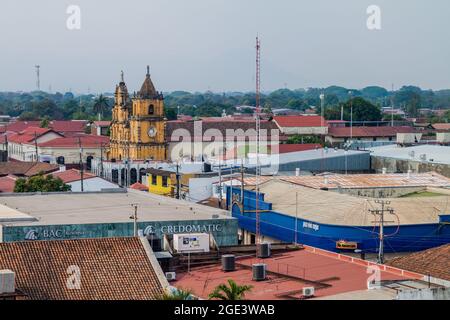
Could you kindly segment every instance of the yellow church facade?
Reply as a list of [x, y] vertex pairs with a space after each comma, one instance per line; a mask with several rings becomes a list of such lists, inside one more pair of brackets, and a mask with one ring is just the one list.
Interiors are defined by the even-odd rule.
[[165, 138], [166, 119], [164, 113], [164, 99], [162, 93], [156, 91], [154, 86], [150, 77], [149, 69], [147, 66], [147, 73], [145, 79], [139, 92], [130, 99], [127, 88], [122, 75], [121, 82], [116, 86], [115, 97], [115, 104], [112, 111], [112, 120], [110, 130], [110, 146], [108, 154], [108, 160], [112, 161], [135, 160], [148, 160], [163, 161], [167, 159], [167, 144]]

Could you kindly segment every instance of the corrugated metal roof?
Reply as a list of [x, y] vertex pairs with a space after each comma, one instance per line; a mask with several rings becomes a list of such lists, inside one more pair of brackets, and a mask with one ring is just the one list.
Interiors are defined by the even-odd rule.
[[312, 176], [300, 176], [280, 177], [280, 179], [296, 184], [317, 189], [326, 188], [330, 189], [343, 188], [370, 188], [393, 187], [415, 187], [419, 186], [424, 187], [450, 187], [450, 179], [436, 173], [430, 172], [431, 173], [407, 174], [364, 174], [342, 175]]

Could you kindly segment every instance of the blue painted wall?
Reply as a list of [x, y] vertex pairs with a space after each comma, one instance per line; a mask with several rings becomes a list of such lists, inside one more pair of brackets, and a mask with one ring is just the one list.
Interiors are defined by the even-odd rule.
[[[378, 235], [379, 227], [357, 226], [344, 226], [324, 224], [302, 219], [297, 219], [297, 241], [300, 243], [332, 251], [339, 252], [336, 248], [336, 242], [340, 240], [353, 241], [358, 243], [358, 248], [366, 252], [377, 252], [379, 245]], [[450, 243], [450, 225], [442, 222], [449, 221], [450, 216], [441, 216], [441, 220], [433, 224], [424, 224], [393, 226], [384, 227], [385, 236], [385, 252], [407, 252], [418, 251]], [[288, 242], [294, 242], [295, 236], [295, 217], [273, 211], [260, 213], [260, 226], [261, 234], [269, 237]], [[255, 233], [255, 213], [251, 211], [255, 209], [256, 199], [255, 191], [244, 190], [244, 212], [242, 213], [238, 205], [233, 205], [233, 216], [238, 219], [240, 228]], [[261, 210], [272, 210], [272, 204], [264, 202], [264, 194], [260, 194], [259, 206]], [[233, 196], [240, 197], [240, 189], [233, 187]], [[228, 187], [227, 194], [232, 190]]]

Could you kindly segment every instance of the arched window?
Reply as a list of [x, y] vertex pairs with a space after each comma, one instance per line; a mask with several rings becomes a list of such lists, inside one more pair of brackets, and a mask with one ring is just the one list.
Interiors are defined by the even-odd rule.
[[113, 169], [112, 172], [112, 180], [114, 183], [118, 183], [119, 179], [119, 173], [117, 169]]
[[154, 105], [152, 104], [150, 105], [149, 105], [148, 109], [148, 113], [149, 115], [153, 115], [154, 113]]
[[131, 185], [137, 182], [138, 179], [137, 174], [137, 170], [134, 168], [133, 167], [130, 171], [130, 185]]
[[64, 165], [65, 164], [65, 160], [64, 156], [60, 156], [56, 158], [57, 165], [58, 164]]
[[93, 156], [88, 156], [87, 159], [87, 164], [86, 166], [87, 170], [91, 170], [92, 164]]

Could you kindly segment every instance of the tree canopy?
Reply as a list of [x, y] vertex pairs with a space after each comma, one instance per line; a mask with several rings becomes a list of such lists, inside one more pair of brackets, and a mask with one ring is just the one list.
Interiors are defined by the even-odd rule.
[[[450, 107], [450, 89], [434, 91], [430, 90], [424, 90], [415, 86], [404, 86], [393, 92], [378, 86], [369, 86], [359, 90], [337, 86], [330, 86], [326, 88], [290, 89], [285, 88], [261, 94], [261, 107], [272, 110], [283, 108], [303, 111], [313, 106], [320, 107], [320, 94], [325, 93], [325, 106], [328, 110], [328, 116], [334, 118], [340, 118], [340, 111], [336, 111], [350, 99], [349, 91], [351, 91], [353, 99], [360, 98], [378, 107], [390, 107], [393, 100], [395, 108], [401, 108], [412, 116], [416, 116], [420, 108], [440, 109]], [[50, 120], [67, 119], [77, 119], [96, 120], [99, 114], [106, 120], [111, 120], [111, 108], [114, 103], [113, 93], [103, 93], [98, 95], [88, 94], [76, 95], [70, 92], [62, 93], [49, 93], [41, 91], [31, 92], [0, 92], [0, 114], [5, 114], [25, 120], [39, 120], [47, 116]], [[165, 93], [166, 118], [175, 119], [179, 109], [180, 114], [195, 116], [221, 116], [224, 110], [228, 115], [236, 112], [236, 106], [255, 106], [255, 92], [235, 92], [215, 93], [210, 91], [193, 93], [185, 91], [175, 91], [170, 93]]]
[[54, 178], [51, 174], [47, 175], [41, 173], [36, 176], [31, 177], [27, 179], [25, 178], [21, 178], [17, 179], [15, 183], [14, 192], [20, 193], [33, 192], [63, 192], [71, 190], [71, 186], [66, 184], [59, 178]]

